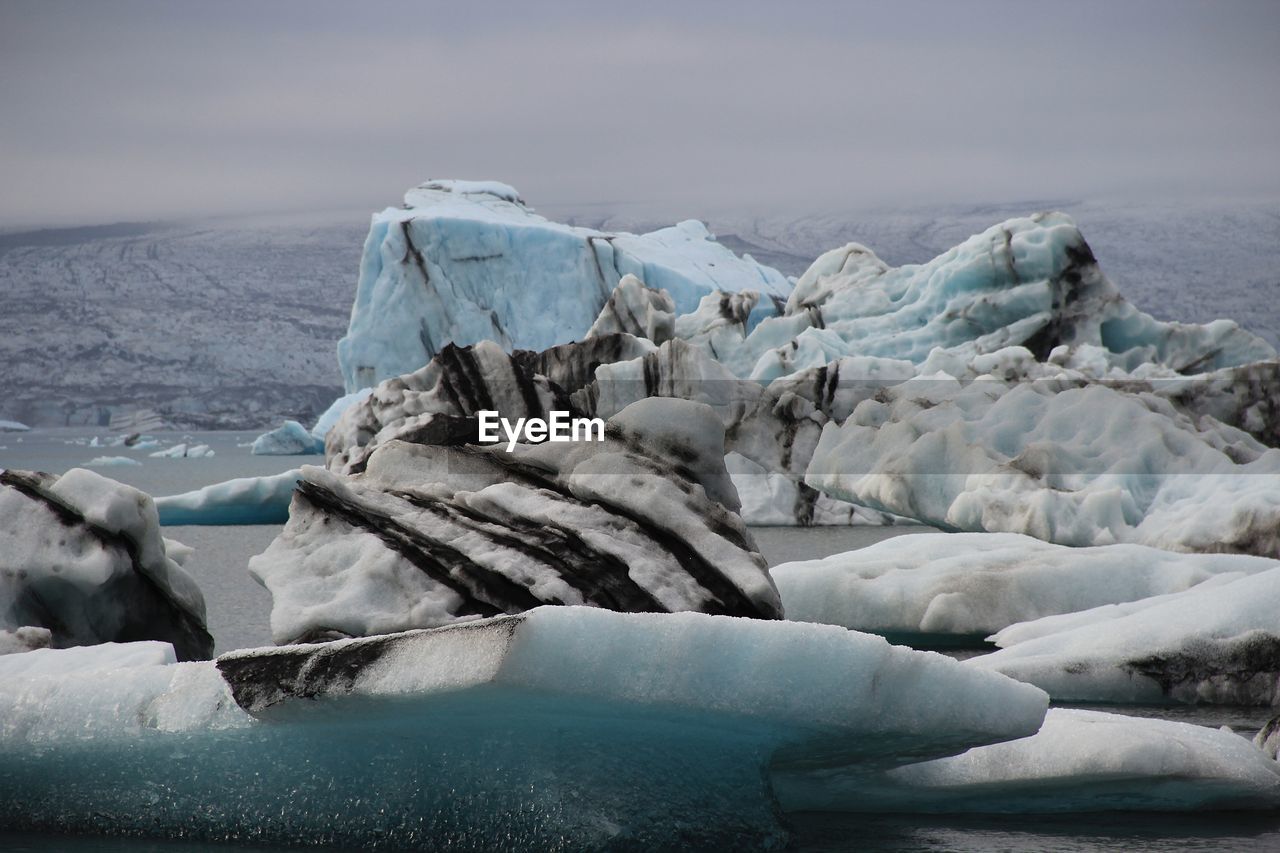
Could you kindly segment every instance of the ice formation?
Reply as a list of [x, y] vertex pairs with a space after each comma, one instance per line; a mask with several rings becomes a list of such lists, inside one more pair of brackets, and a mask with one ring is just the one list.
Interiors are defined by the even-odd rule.
[[775, 783], [781, 801], [786, 808], [825, 811], [1025, 813], [1274, 809], [1280, 806], [1280, 765], [1243, 737], [1226, 731], [1181, 722], [1058, 708], [1048, 710], [1041, 731], [1030, 737], [972, 749], [962, 754], [876, 773], [860, 768], [826, 774], [820, 784]]
[[474, 419], [453, 418], [453, 440], [415, 443], [396, 440], [381, 442], [348, 476], [304, 466], [284, 531], [249, 569], [273, 594], [272, 633], [277, 642], [381, 633], [526, 610], [544, 603], [585, 604], [625, 611], [697, 611], [779, 619], [782, 607], [753, 540], [736, 513], [737, 497], [723, 461], [723, 428], [710, 407], [684, 400], [652, 399], [633, 404], [608, 420], [605, 442], [519, 444], [509, 453], [503, 445], [478, 447]]
[[390, 208], [374, 216], [366, 242], [349, 330], [339, 344], [338, 357], [348, 392], [419, 369], [448, 343], [467, 345], [490, 339], [503, 347], [539, 350], [582, 337], [592, 326], [619, 280], [630, 272], [651, 288], [667, 290], [679, 311], [690, 312], [711, 291], [755, 290], [783, 300], [791, 286], [781, 274], [746, 257], [739, 258], [716, 242], [701, 223], [690, 221], [642, 235], [607, 233], [550, 222], [530, 211], [510, 188], [472, 183], [462, 192], [458, 182], [435, 181], [408, 191], [403, 208]]
[[22, 432], [29, 431], [30, 427], [18, 421], [0, 419], [0, 432], [10, 431], [15, 432]]
[[725, 361], [737, 374], [769, 380], [804, 368], [821, 366], [843, 355], [882, 357], [923, 364], [938, 347], [967, 359], [1016, 345], [1025, 347], [1042, 362], [1057, 348], [1091, 348], [1100, 355], [1104, 370], [1132, 371], [1152, 362], [1183, 374], [1199, 373], [1276, 358], [1276, 351], [1262, 339], [1225, 320], [1199, 325], [1160, 322], [1136, 309], [1101, 272], [1091, 250], [1070, 218], [1058, 212], [1005, 220], [924, 264], [891, 268], [865, 247], [853, 243], [820, 256], [800, 279], [789, 296], [782, 316], [765, 320], [747, 335], [744, 329], [735, 340], [721, 334], [715, 351], [732, 355]]
[[1055, 700], [1124, 703], [1213, 703], [1255, 705], [1280, 705], [1280, 613], [1274, 604], [1280, 599], [1280, 569], [1273, 569], [1226, 582], [1206, 584], [1150, 602], [1138, 602], [1128, 613], [1110, 614], [1102, 610], [1092, 611], [1093, 619], [1071, 621], [1060, 631], [1032, 631], [1029, 638], [1016, 643], [1006, 636], [1005, 647], [991, 654], [971, 659], [966, 665], [997, 671], [1044, 688]]
[[141, 462], [131, 457], [119, 456], [98, 456], [84, 463], [85, 467], [105, 467], [134, 466], [141, 465]]
[[1245, 433], [1206, 416], [1193, 420], [1164, 398], [1066, 377], [1033, 381], [921, 379], [882, 389], [874, 398], [863, 400], [842, 425], [826, 425], [805, 477], [808, 484], [831, 495], [954, 530], [1023, 532], [1047, 541], [1076, 546], [1131, 542], [1180, 551], [1231, 551], [1269, 556], [1280, 555], [1280, 449], [1268, 448]]
[[609, 334], [551, 348], [539, 353], [520, 350], [508, 353], [491, 341], [468, 347], [448, 345], [423, 368], [381, 384], [364, 399], [349, 407], [329, 432], [326, 441], [326, 464], [333, 470], [346, 472], [360, 469], [366, 456], [382, 443], [394, 439], [428, 443], [449, 443], [454, 430], [475, 438], [475, 424], [458, 422], [483, 410], [497, 411], [507, 417], [546, 417], [552, 409], [585, 415], [569, 396], [591, 380], [598, 365], [637, 356], [653, 350], [653, 343], [625, 334]]
[[251, 453], [255, 455], [304, 455], [321, 454], [325, 451], [323, 437], [319, 438], [297, 421], [287, 420], [281, 427], [258, 436], [252, 444]]
[[209, 657], [214, 643], [205, 626], [205, 603], [198, 587], [168, 552], [150, 496], [85, 469], [73, 469], [59, 477], [13, 470], [0, 471], [0, 630], [12, 631], [26, 627], [49, 628], [53, 646], [70, 646], [153, 638], [172, 643], [183, 661]]
[[1042, 542], [1029, 536], [1005, 533], [924, 533], [895, 537], [864, 548], [818, 560], [780, 564], [770, 569], [789, 620], [833, 624], [883, 635], [911, 645], [979, 644], [989, 635], [1015, 623], [1184, 591], [1204, 582], [1227, 575], [1232, 579], [1248, 574], [1280, 568], [1280, 562], [1252, 556], [1224, 554], [1178, 554], [1135, 545], [1071, 548]]
[[215, 451], [205, 444], [196, 444], [178, 443], [168, 448], [156, 451], [149, 454], [152, 458], [205, 458], [215, 456]]
[[650, 340], [659, 345], [674, 337], [675, 305], [669, 293], [664, 290], [649, 288], [633, 274], [625, 274], [610, 295], [599, 315], [584, 337], [590, 338], [609, 334], [624, 333]]
[[1043, 721], [1047, 697], [1035, 688], [835, 627], [695, 614], [620, 614], [594, 608], [542, 607], [523, 614], [437, 629], [333, 643], [231, 653], [212, 663], [164, 665], [155, 660], [61, 674], [9, 679], [0, 695], [0, 824], [9, 828], [153, 835], [263, 843], [543, 849], [736, 849], [784, 846], [787, 836], [768, 776], [779, 773], [795, 778], [860, 764], [885, 769], [1034, 733]]
[[181, 494], [156, 498], [155, 503], [161, 525], [213, 525], [278, 524], [286, 522], [293, 490], [301, 475], [297, 468], [275, 475], [233, 479]]

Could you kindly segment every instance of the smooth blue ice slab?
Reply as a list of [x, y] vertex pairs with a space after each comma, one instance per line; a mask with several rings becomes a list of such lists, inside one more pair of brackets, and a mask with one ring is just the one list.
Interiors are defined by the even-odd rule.
[[259, 477], [238, 478], [210, 485], [182, 494], [155, 498], [161, 526], [188, 525], [282, 524], [288, 520], [288, 511], [294, 488], [300, 477], [300, 469], [292, 469], [281, 474]]

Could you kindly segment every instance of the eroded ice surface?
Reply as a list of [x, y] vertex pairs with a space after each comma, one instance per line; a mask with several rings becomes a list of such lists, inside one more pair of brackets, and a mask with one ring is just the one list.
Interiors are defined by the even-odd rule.
[[980, 643], [985, 637], [1015, 623], [1179, 592], [1224, 575], [1234, 578], [1280, 567], [1280, 562], [1246, 555], [1212, 554], [1179, 554], [1136, 545], [1071, 548], [1012, 533], [923, 533], [897, 537], [861, 549], [811, 561], [786, 563], [771, 568], [788, 619], [833, 624], [881, 634], [912, 644]]
[[603, 441], [476, 446], [474, 420], [461, 422], [463, 437], [453, 441], [388, 441], [377, 445], [348, 475], [304, 466], [285, 529], [266, 552], [250, 561], [250, 571], [273, 593], [272, 633], [276, 641], [367, 635], [522, 611], [543, 604], [585, 604], [625, 611], [691, 610], [771, 619], [782, 616], [777, 595], [750, 533], [737, 515], [737, 496], [723, 461], [724, 428], [710, 407], [684, 399], [643, 399], [608, 420]]
[[181, 660], [209, 657], [214, 643], [206, 628], [204, 599], [194, 579], [179, 566], [189, 552], [161, 537], [156, 510], [149, 495], [85, 469], [74, 468], [60, 476], [10, 470], [0, 471], [0, 628], [9, 631], [29, 627], [49, 629], [53, 646], [70, 646], [143, 639], [172, 642]]
[[1280, 577], [1280, 568], [1221, 583], [1208, 583], [1114, 617], [1095, 611], [1098, 617], [1051, 633], [1033, 631], [1030, 638], [966, 662], [970, 666], [997, 671], [1042, 687], [1057, 700], [1126, 703], [1200, 702], [1258, 705], [1280, 705]]
[[1164, 397], [1068, 378], [1007, 382], [993, 377], [968, 383], [942, 378], [915, 380], [884, 389], [859, 403], [845, 423], [825, 426], [804, 480], [828, 494], [955, 530], [1022, 532], [1047, 541], [1076, 546], [1131, 542], [1180, 551], [1234, 551], [1269, 556], [1280, 555], [1280, 449], [1268, 448], [1248, 434], [1208, 417], [1190, 418]]
[[1030, 737], [972, 749], [958, 755], [872, 774], [860, 768], [827, 774], [820, 786], [800, 782], [778, 784], [779, 796], [788, 809], [887, 812], [1059, 813], [1064, 812], [1274, 809], [1280, 806], [1280, 765], [1247, 739], [1232, 732], [1180, 722], [1068, 709], [1049, 709], [1040, 732]]

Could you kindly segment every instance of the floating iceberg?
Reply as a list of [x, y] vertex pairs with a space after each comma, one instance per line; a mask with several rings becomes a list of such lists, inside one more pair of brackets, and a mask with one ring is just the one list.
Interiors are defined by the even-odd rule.
[[1253, 705], [1280, 705], [1280, 612], [1274, 604], [1280, 599], [1280, 568], [1221, 583], [1207, 583], [1161, 600], [1109, 619], [1106, 612], [1093, 611], [1096, 617], [1051, 633], [1033, 631], [1030, 639], [1008, 645], [993, 653], [968, 660], [965, 665], [996, 671], [1041, 687], [1058, 701], [1129, 703], [1211, 703]]
[[141, 462], [131, 457], [119, 456], [98, 456], [84, 463], [85, 467], [103, 467], [136, 466], [141, 465]]
[[319, 438], [297, 421], [287, 420], [281, 427], [259, 436], [253, 443], [251, 450], [252, 455], [306, 455], [321, 454], [325, 451], [323, 438]]
[[882, 389], [872, 398], [861, 401], [844, 423], [825, 426], [804, 481], [829, 495], [954, 530], [1023, 532], [1047, 541], [1076, 546], [1130, 542], [1179, 551], [1231, 551], [1269, 556], [1280, 556], [1280, 449], [1269, 449], [1244, 432], [1206, 417], [1189, 418], [1163, 397], [1065, 377], [1035, 381], [920, 379]]
[[155, 498], [160, 525], [217, 525], [280, 524], [287, 521], [289, 505], [294, 488], [301, 475], [297, 468], [276, 475], [233, 479], [181, 494]]
[[882, 770], [1036, 732], [1043, 719], [1047, 698], [1035, 688], [835, 627], [695, 614], [620, 614], [594, 608], [542, 607], [520, 615], [397, 635], [223, 655], [215, 664], [148, 664], [8, 680], [0, 696], [0, 827], [296, 844], [605, 849], [736, 849], [784, 846], [787, 837], [769, 779], [777, 773], [793, 779], [863, 764]]
[[179, 443], [168, 448], [150, 453], [149, 456], [155, 458], [203, 458], [215, 456], [215, 451], [205, 444], [195, 444], [189, 446], [185, 443]]
[[56, 647], [151, 638], [172, 643], [182, 660], [208, 658], [214, 642], [205, 627], [205, 602], [194, 580], [183, 571], [175, 557], [185, 558], [185, 548], [171, 555], [159, 532], [155, 507], [148, 495], [84, 469], [72, 469], [60, 477], [9, 470], [0, 472], [0, 630], [12, 631], [26, 627], [47, 628]]
[[541, 350], [585, 336], [623, 275], [633, 274], [651, 288], [667, 290], [680, 312], [692, 311], [703, 296], [714, 291], [754, 290], [783, 301], [791, 285], [781, 274], [746, 257], [740, 258], [716, 242], [701, 223], [689, 221], [644, 235], [612, 234], [554, 223], [532, 213], [510, 189], [488, 184], [435, 181], [407, 192], [404, 208], [390, 208], [374, 216], [365, 247], [349, 330], [337, 350], [347, 391], [354, 391], [421, 368], [448, 343], [467, 345], [490, 339], [505, 348]]
[[770, 569], [789, 620], [832, 624], [885, 635], [894, 641], [915, 645], [973, 645], [1013, 623], [1180, 592], [1225, 575], [1232, 579], [1280, 567], [1277, 561], [1245, 555], [1215, 554], [1177, 554], [1136, 545], [1072, 548], [1050, 544], [1018, 534], [926, 533], [895, 537], [864, 548], [818, 560], [780, 564]]
[[1070, 218], [1058, 212], [1008, 220], [972, 237], [926, 264], [891, 268], [863, 246], [854, 243], [821, 256], [798, 281], [781, 316], [763, 321], [743, 342], [736, 372], [766, 379], [829, 362], [837, 355], [876, 356], [922, 364], [938, 347], [969, 358], [1013, 346], [1023, 346], [1042, 362], [1058, 347], [1093, 346], [1103, 354], [1106, 366], [1130, 372], [1145, 364], [1158, 364], [1180, 373], [1199, 373], [1276, 358], [1276, 351], [1262, 339], [1223, 319], [1202, 325], [1160, 322], [1136, 309], [1101, 272], [1091, 250]]
[[585, 604], [625, 611], [696, 611], [774, 619], [782, 617], [777, 595], [755, 543], [737, 515], [737, 497], [723, 461], [723, 428], [710, 407], [684, 400], [652, 399], [633, 404], [607, 421], [604, 441], [482, 446], [476, 444], [475, 420], [461, 419], [455, 442], [381, 442], [348, 476], [304, 466], [284, 530], [265, 553], [250, 560], [250, 572], [273, 593], [272, 636], [279, 643], [338, 636], [361, 636], [527, 610], [542, 604]]
[[1040, 732], [1030, 737], [972, 749], [962, 754], [875, 773], [859, 768], [826, 774], [819, 784], [776, 784], [781, 802], [789, 809], [837, 811], [904, 812], [1049, 813], [1113, 811], [1155, 811], [1273, 809], [1280, 807], [1280, 765], [1249, 741], [1235, 733], [1180, 722], [1069, 709], [1049, 709]]
[[0, 432], [8, 431], [19, 432], [29, 431], [30, 427], [20, 422], [0, 419]]

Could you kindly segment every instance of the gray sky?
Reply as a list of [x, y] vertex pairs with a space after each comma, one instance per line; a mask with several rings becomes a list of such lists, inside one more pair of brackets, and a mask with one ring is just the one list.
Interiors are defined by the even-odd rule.
[[330, 208], [374, 208], [396, 203], [405, 188], [428, 177], [496, 178], [515, 184], [534, 205], [634, 202], [674, 211], [852, 209], [871, 206], [1119, 196], [1127, 199], [1280, 196], [1280, 2], [1152, 0], [849, 2], [628, 3], [214, 2], [80, 2], [0, 0], [0, 225], [104, 222], [200, 214]]

